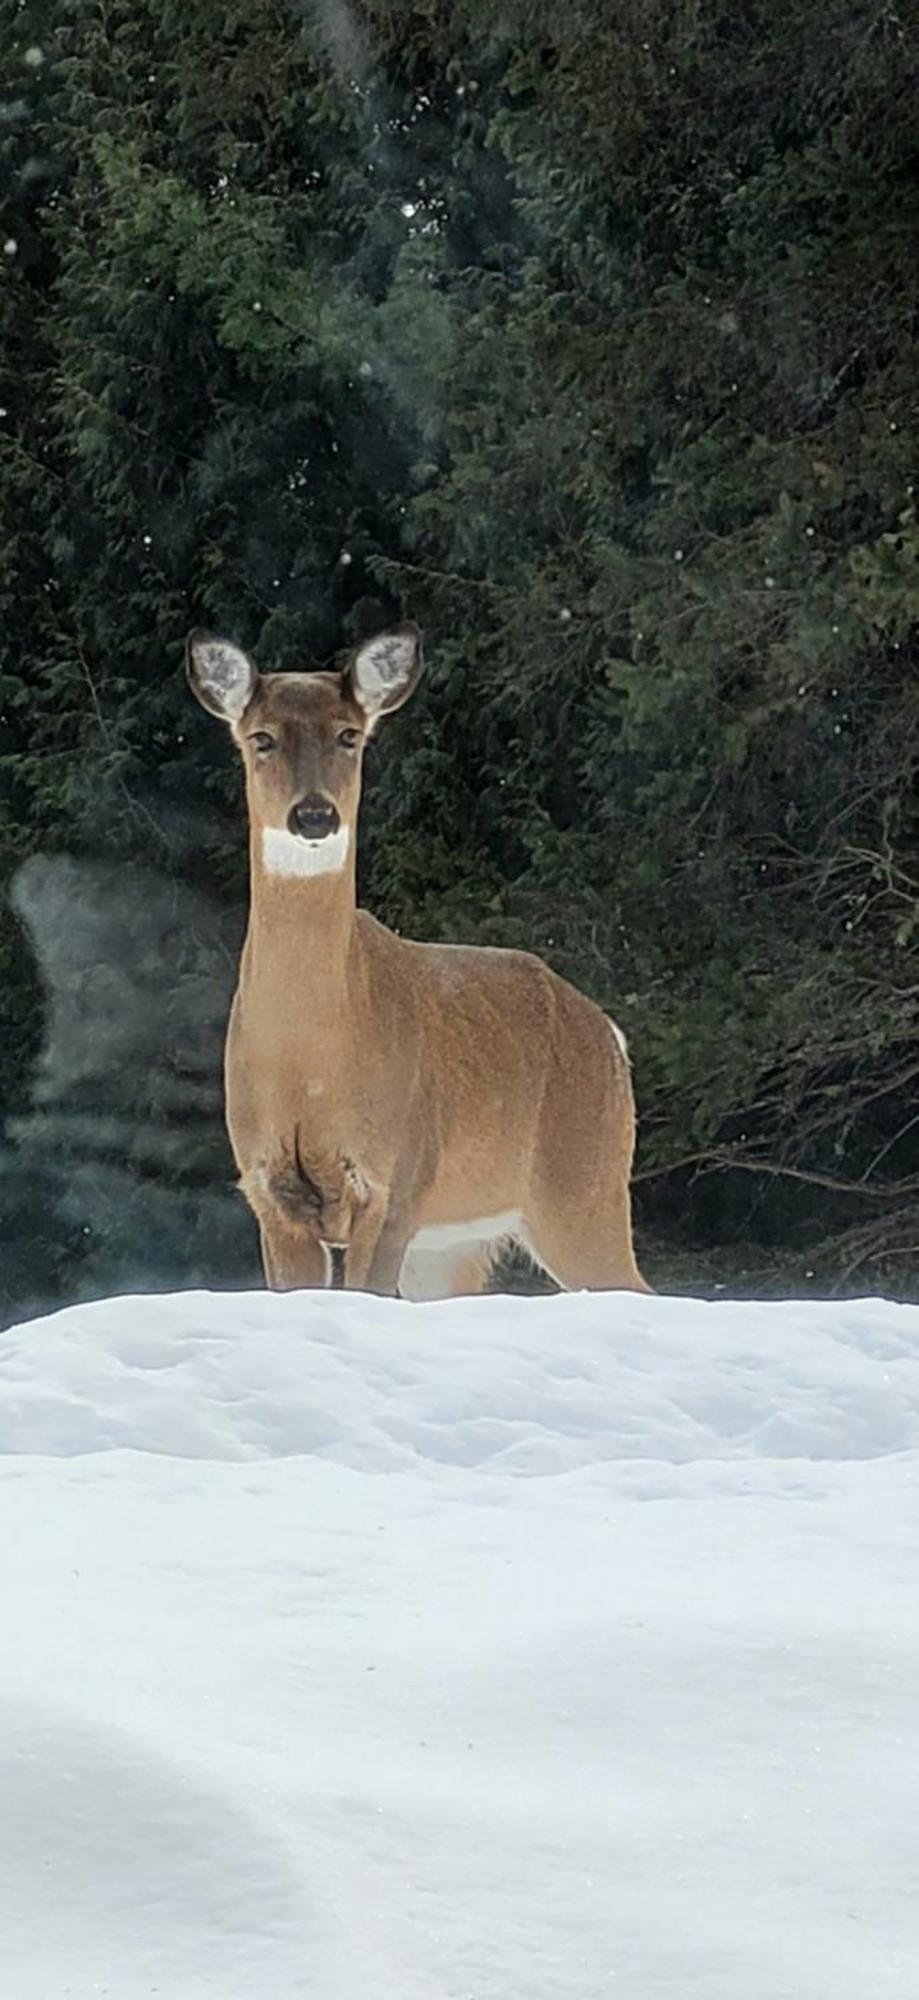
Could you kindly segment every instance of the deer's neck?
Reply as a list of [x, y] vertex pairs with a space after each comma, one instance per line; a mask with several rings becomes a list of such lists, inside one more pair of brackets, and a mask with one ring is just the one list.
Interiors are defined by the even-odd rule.
[[253, 829], [250, 847], [250, 916], [241, 969], [241, 986], [267, 994], [280, 1015], [302, 1021], [310, 1018], [315, 1032], [341, 1021], [349, 970], [357, 942], [353, 840], [339, 867], [325, 866], [316, 872], [296, 867], [296, 856], [288, 850], [289, 867], [273, 865], [277, 858], [263, 841], [261, 829]]

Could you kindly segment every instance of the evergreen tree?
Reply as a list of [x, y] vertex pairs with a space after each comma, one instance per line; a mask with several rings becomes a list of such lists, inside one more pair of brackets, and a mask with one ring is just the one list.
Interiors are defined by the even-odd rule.
[[[344, 639], [403, 609], [427, 627], [430, 682], [370, 772], [361, 854], [367, 900], [407, 932], [532, 946], [617, 1013], [632, 1041], [642, 1122], [642, 1218], [668, 1246], [651, 1275], [672, 1275], [681, 1243], [694, 1281], [720, 1257], [783, 1281], [910, 1281], [918, 1166], [911, 952], [919, 878], [914, 797], [919, 541], [913, 372], [916, 28], [906, 11], [858, 0], [734, 7], [712, 0], [571, 0], [563, 10], [530, 0], [317, 0], [315, 5], [0, 0], [5, 253], [0, 261], [0, 595], [0, 869], [7, 884], [29, 854], [61, 855], [85, 950], [90, 997], [112, 932], [95, 920], [103, 868], [152, 870], [185, 912], [203, 896], [202, 978], [215, 979], [241, 924], [245, 872], [236, 769], [183, 695], [180, 644], [193, 621], [228, 630], [270, 667], [326, 660]], [[197, 1082], [219, 1076], [219, 1008], [180, 1012], [155, 1048], [137, 1119], [158, 1143], [127, 1144], [117, 1078], [95, 1068], [93, 1133], [55, 1057], [55, 1175], [130, 1173], [138, 1205], [111, 1200], [101, 1263], [55, 1222], [34, 1107], [22, 1124], [43, 1006], [34, 957], [11, 910], [0, 934], [5, 1029], [0, 1097], [17, 1126], [3, 1181], [19, 1218], [41, 1212], [39, 1264], [52, 1291], [227, 1274], [224, 1240], [202, 1249], [201, 1203], [230, 1186], [217, 1107], [158, 1084], [193, 1031]], [[143, 1203], [178, 1181], [191, 1205], [152, 1259], [143, 1241]], [[33, 875], [18, 903], [34, 940], [43, 931]], [[46, 1282], [17, 1271], [10, 1310]]]

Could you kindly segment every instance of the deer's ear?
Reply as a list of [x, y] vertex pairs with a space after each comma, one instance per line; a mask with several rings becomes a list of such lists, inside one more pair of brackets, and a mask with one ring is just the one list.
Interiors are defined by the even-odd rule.
[[259, 676], [254, 665], [240, 648], [206, 631], [194, 630], [188, 637], [186, 652], [186, 667], [190, 685], [197, 698], [208, 711], [229, 723], [234, 723], [242, 717], [254, 694]]
[[423, 666], [420, 630], [414, 623], [406, 623], [361, 642], [343, 671], [344, 686], [372, 724], [382, 715], [398, 708], [408, 699], [418, 682]]

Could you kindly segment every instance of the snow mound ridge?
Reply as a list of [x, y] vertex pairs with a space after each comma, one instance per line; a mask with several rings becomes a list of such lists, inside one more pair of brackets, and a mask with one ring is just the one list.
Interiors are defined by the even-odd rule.
[[350, 1295], [187, 1294], [127, 1297], [71, 1308], [10, 1331], [0, 1339], [0, 1453], [68, 1457], [126, 1449], [191, 1459], [242, 1461], [310, 1456], [363, 1472], [400, 1472], [422, 1463], [527, 1476], [551, 1476], [618, 1461], [654, 1461], [677, 1466], [715, 1460], [869, 1460], [914, 1451], [919, 1443], [919, 1308], [871, 1300], [837, 1304], [735, 1304], [588, 1294], [537, 1300], [502, 1297], [417, 1306]]

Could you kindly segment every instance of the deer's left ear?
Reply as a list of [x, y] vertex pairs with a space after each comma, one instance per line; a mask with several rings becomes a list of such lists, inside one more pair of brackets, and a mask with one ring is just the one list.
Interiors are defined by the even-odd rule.
[[373, 725], [379, 717], [400, 707], [411, 695], [421, 675], [423, 665], [420, 629], [415, 624], [407, 622], [360, 643], [343, 671], [343, 685]]

